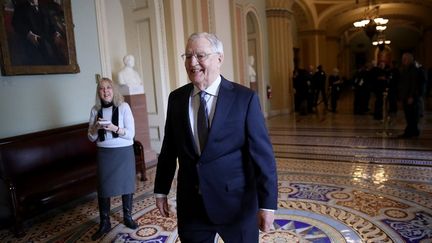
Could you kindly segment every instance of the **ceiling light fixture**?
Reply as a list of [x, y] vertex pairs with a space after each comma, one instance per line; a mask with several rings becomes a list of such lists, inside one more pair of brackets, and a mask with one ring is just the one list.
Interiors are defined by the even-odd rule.
[[375, 35], [380, 34], [387, 28], [386, 24], [390, 21], [389, 20], [381, 17], [377, 17], [379, 16], [378, 11], [379, 13], [379, 6], [371, 7], [371, 1], [369, 0], [369, 6], [365, 9], [364, 16], [362, 19], [357, 21], [353, 23], [354, 27], [359, 28], [363, 28], [367, 36], [372, 40]]

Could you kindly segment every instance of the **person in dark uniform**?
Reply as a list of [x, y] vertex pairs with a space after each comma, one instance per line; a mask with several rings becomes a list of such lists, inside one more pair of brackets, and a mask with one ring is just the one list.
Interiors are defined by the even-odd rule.
[[397, 88], [399, 80], [399, 69], [397, 63], [398, 62], [393, 61], [392, 64], [391, 68], [389, 70], [389, 78], [388, 93], [389, 113], [390, 114], [395, 115], [397, 112]]
[[340, 96], [340, 93], [342, 88], [342, 84], [343, 82], [339, 75], [339, 71], [336, 67], [335, 69], [334, 67], [333, 72], [328, 78], [331, 95], [331, 112], [336, 112], [337, 108], [337, 102]]
[[402, 66], [400, 72], [398, 89], [399, 91], [399, 98], [402, 103], [405, 115], [406, 127], [403, 134], [400, 135], [401, 138], [406, 138], [417, 137], [421, 134], [418, 126], [418, 124], [420, 117], [419, 107], [420, 97], [422, 89], [422, 85], [424, 84], [424, 76], [421, 71], [417, 68], [415, 64], [413, 55], [410, 53], [404, 53], [402, 57]]
[[304, 74], [302, 75], [304, 84], [306, 88], [306, 95], [307, 113], [312, 113], [313, 111], [315, 99], [315, 88], [314, 84], [313, 79], [315, 72], [313, 65], [309, 65], [309, 66]]
[[96, 95], [96, 102], [91, 111], [88, 132], [88, 136], [90, 140], [96, 142], [98, 149], [97, 153], [98, 161], [98, 201], [100, 217], [100, 229], [92, 236], [92, 240], [97, 240], [111, 229], [109, 214], [110, 210], [110, 197], [122, 195], [124, 224], [129, 228], [134, 229], [138, 228], [138, 224], [132, 219], [132, 215], [133, 194], [135, 191], [135, 160], [133, 146], [133, 139], [135, 135], [134, 120], [130, 106], [125, 102], [123, 97], [119, 92], [117, 86], [109, 78], [103, 78], [98, 81]]
[[294, 80], [293, 79], [294, 84], [295, 94], [295, 106], [297, 113], [298, 111], [300, 115], [306, 115], [308, 112], [308, 104], [310, 107], [310, 102], [309, 104], [310, 98], [311, 86], [311, 82], [308, 82], [308, 76], [310, 79], [310, 76], [306, 70], [302, 69], [296, 69], [294, 73], [295, 73]]
[[360, 115], [364, 114], [367, 110], [367, 107], [364, 106], [366, 94], [368, 91], [366, 85], [366, 81], [368, 73], [367, 67], [368, 66], [364, 65], [358, 71], [355, 75], [353, 84], [354, 90], [354, 114]]
[[375, 73], [375, 77], [374, 90], [375, 96], [374, 115], [374, 119], [377, 120], [382, 120], [383, 118], [384, 93], [388, 87], [389, 81], [389, 73], [384, 62], [380, 62], [377, 67]]
[[302, 95], [301, 91], [302, 87], [301, 82], [300, 70], [299, 68], [295, 68], [293, 71], [293, 79], [294, 97], [294, 102], [295, 112], [299, 112], [302, 99]]
[[324, 104], [326, 109], [328, 108], [327, 98], [326, 91], [326, 81], [327, 79], [326, 74], [323, 69], [322, 65], [319, 65], [316, 72], [314, 73], [313, 77], [314, 97], [314, 104], [315, 108], [318, 104], [320, 93]]

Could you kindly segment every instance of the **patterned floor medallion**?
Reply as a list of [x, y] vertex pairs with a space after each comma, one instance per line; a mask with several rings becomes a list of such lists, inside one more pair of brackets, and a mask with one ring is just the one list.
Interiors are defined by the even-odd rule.
[[[419, 243], [432, 243], [432, 113], [426, 112], [421, 122], [422, 135], [416, 139], [397, 139], [391, 136], [383, 136], [383, 125], [369, 116], [356, 116], [342, 113], [327, 113], [319, 109], [317, 113], [304, 116], [293, 115], [273, 117], [267, 121], [277, 160], [279, 200], [273, 229], [269, 233], [260, 233], [260, 242], [265, 243], [303, 242], [322, 243], [361, 243], [365, 242], [396, 243], [414, 242]], [[121, 197], [113, 198], [111, 202], [111, 216], [112, 230], [102, 238], [98, 242], [135, 242], [158, 243], [178, 243], [177, 224], [175, 213], [175, 190], [169, 196], [172, 214], [167, 218], [161, 217], [156, 208], [152, 192], [155, 171], [154, 167], [148, 169], [148, 182], [137, 181], [137, 190], [134, 196], [133, 215], [140, 227], [134, 231], [123, 226]], [[21, 238], [15, 238], [7, 228], [0, 231], [0, 242], [50, 242], [55, 243], [90, 242], [92, 234], [97, 231], [99, 219], [95, 193], [86, 197], [27, 221], [25, 225], [26, 235]], [[396, 134], [403, 130], [403, 114], [399, 112], [397, 117], [393, 117], [386, 134]], [[223, 243], [218, 235], [214, 243]], [[175, 182], [172, 188], [176, 188]]]

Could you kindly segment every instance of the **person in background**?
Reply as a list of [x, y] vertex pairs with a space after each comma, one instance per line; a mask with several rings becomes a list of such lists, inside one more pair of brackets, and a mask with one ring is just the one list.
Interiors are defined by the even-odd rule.
[[274, 220], [274, 212], [277, 208], [277, 198], [278, 194], [276, 166], [272, 147], [268, 134], [257, 93], [250, 89], [226, 79], [219, 72], [224, 59], [223, 45], [216, 35], [204, 32], [191, 34], [187, 42], [184, 57], [186, 71], [191, 82], [173, 91], [169, 95], [164, 139], [157, 166], [154, 190], [157, 207], [163, 217], [168, 217], [170, 213], [167, 197], [178, 165], [176, 209], [180, 242], [191, 243], [198, 242], [213, 243], [217, 232], [224, 242], [247, 243], [258, 243], [259, 229], [265, 232], [270, 231]]
[[389, 77], [388, 94], [389, 114], [394, 116], [397, 112], [398, 107], [397, 106], [397, 88], [399, 80], [399, 69], [397, 61], [393, 61], [389, 70]]
[[422, 89], [424, 82], [424, 76], [422, 72], [416, 66], [414, 60], [414, 56], [410, 53], [407, 52], [402, 55], [402, 66], [400, 72], [398, 89], [399, 93], [398, 97], [402, 104], [404, 110], [406, 125], [404, 132], [398, 137], [405, 138], [419, 137], [420, 132], [418, 124], [420, 118], [419, 105], [419, 99], [421, 95]]
[[314, 108], [315, 96], [315, 92], [316, 87], [315, 87], [313, 78], [315, 73], [315, 70], [313, 65], [309, 65], [308, 67], [302, 75], [303, 81], [306, 88], [306, 101], [307, 113], [312, 113]]
[[378, 67], [375, 72], [375, 79], [374, 90], [375, 96], [374, 115], [374, 119], [377, 120], [381, 120], [384, 118], [383, 115], [383, 105], [385, 101], [384, 100], [384, 92], [387, 90], [389, 82], [389, 73], [387, 68], [385, 62], [379, 62]]
[[365, 114], [365, 110], [363, 106], [364, 101], [365, 97], [365, 93], [367, 92], [366, 88], [365, 81], [367, 74], [367, 66], [363, 65], [356, 73], [353, 79], [354, 99], [353, 108], [354, 106], [354, 114], [359, 115]]
[[135, 160], [133, 146], [133, 141], [135, 134], [134, 119], [129, 105], [124, 100], [113, 81], [107, 78], [101, 78], [97, 84], [95, 105], [91, 109], [88, 132], [88, 138], [97, 144], [98, 176], [98, 202], [100, 217], [100, 226], [98, 231], [92, 235], [92, 240], [97, 240], [111, 229], [110, 216], [110, 197], [122, 195], [123, 213], [124, 223], [128, 228], [137, 229], [138, 225], [132, 218], [133, 193], [135, 192]]
[[307, 71], [303, 69], [298, 68], [294, 70], [293, 74], [293, 83], [295, 91], [295, 108], [297, 112], [301, 115], [306, 115], [308, 112], [308, 105], [310, 105], [308, 100], [311, 90], [311, 84], [312, 83], [307, 80], [310, 76]]
[[294, 98], [294, 104], [295, 112], [299, 112], [300, 110], [300, 105], [302, 101], [302, 88], [300, 76], [300, 70], [299, 68], [295, 68], [293, 71], [293, 80]]
[[425, 106], [424, 102], [424, 98], [426, 90], [427, 78], [427, 73], [422, 64], [416, 61], [415, 60], [415, 65], [419, 71], [422, 76], [423, 76], [422, 80], [423, 80], [421, 84], [420, 83], [420, 87], [419, 106], [419, 116], [422, 117], [424, 116], [424, 106]]
[[318, 104], [320, 93], [322, 98], [321, 98], [324, 103], [326, 110], [328, 107], [326, 92], [326, 81], [327, 79], [326, 74], [323, 69], [322, 65], [318, 65], [317, 70], [314, 74], [313, 76], [314, 96], [314, 106], [315, 108]]
[[339, 75], [339, 70], [336, 68], [334, 68], [332, 73], [329, 77], [329, 84], [331, 95], [331, 112], [336, 112], [337, 106], [337, 102], [339, 98], [342, 86], [342, 80]]

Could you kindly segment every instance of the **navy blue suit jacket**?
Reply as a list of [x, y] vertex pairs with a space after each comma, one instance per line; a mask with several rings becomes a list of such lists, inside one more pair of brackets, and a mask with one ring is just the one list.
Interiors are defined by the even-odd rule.
[[154, 193], [168, 194], [170, 190], [177, 166], [177, 158], [179, 168], [177, 178], [177, 215], [179, 220], [197, 211], [191, 198], [199, 192], [202, 196], [206, 212], [212, 222], [216, 224], [223, 224], [232, 223], [242, 218], [256, 214], [259, 208], [277, 209], [277, 176], [274, 155], [257, 94], [253, 91], [243, 86], [229, 81], [222, 77], [214, 115], [206, 145], [200, 157], [197, 153], [189, 120], [189, 100], [193, 87], [192, 82], [173, 91], [169, 97], [164, 140], [158, 160]]

